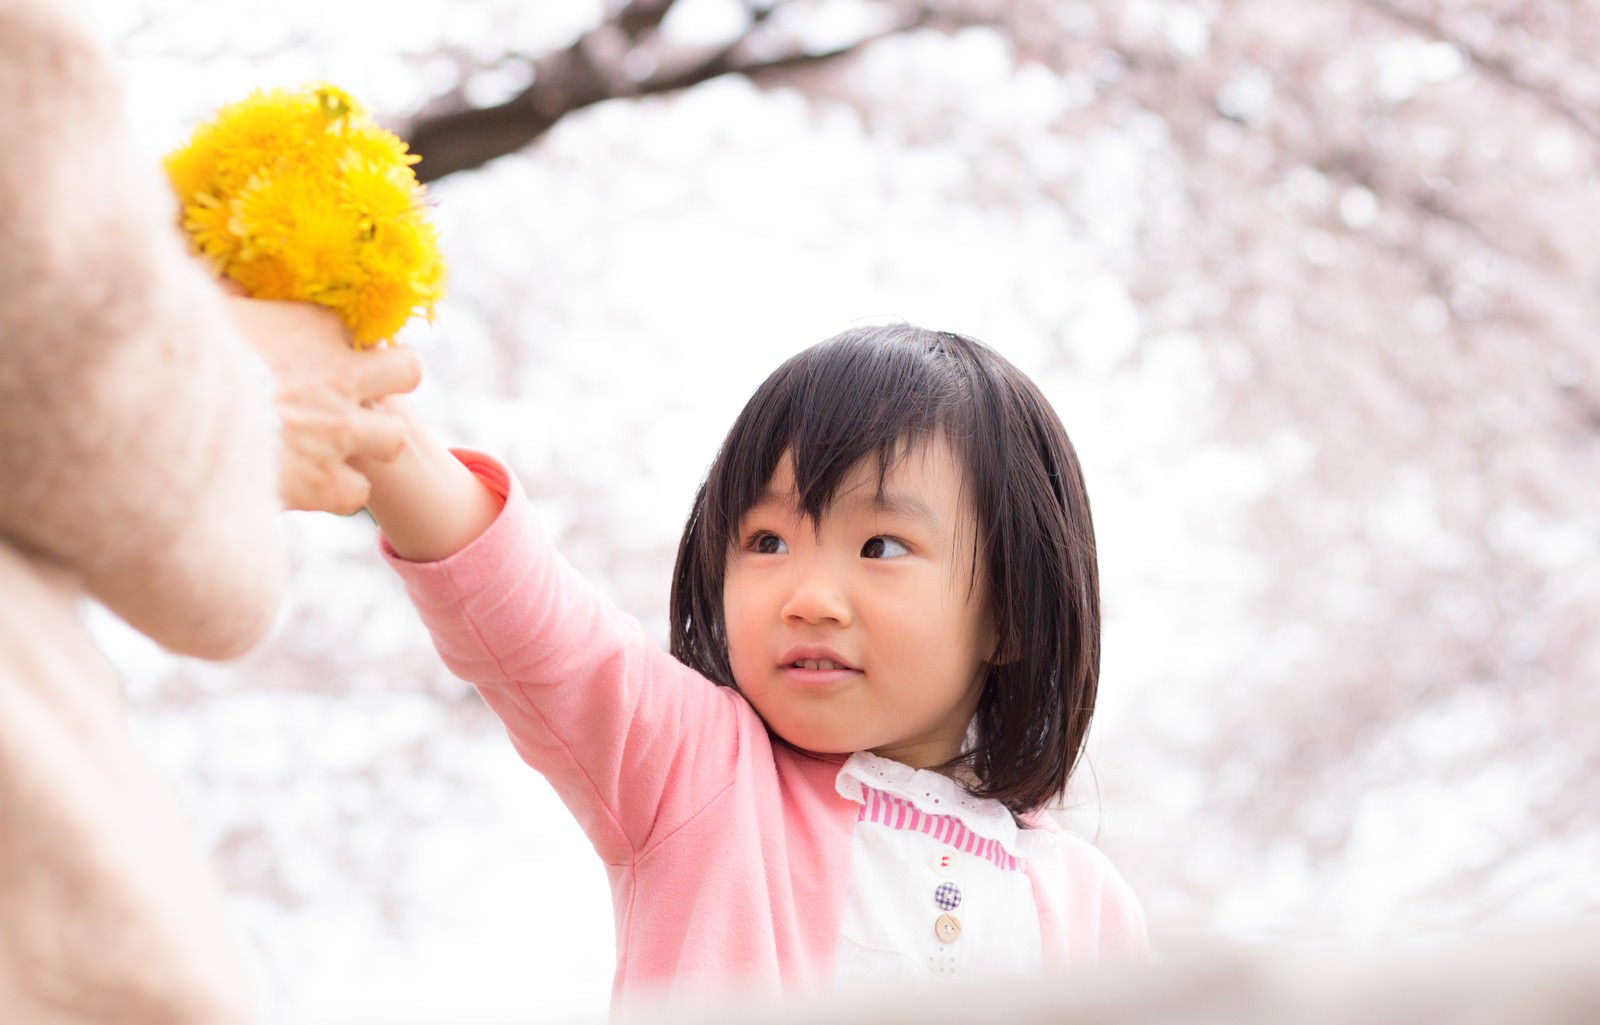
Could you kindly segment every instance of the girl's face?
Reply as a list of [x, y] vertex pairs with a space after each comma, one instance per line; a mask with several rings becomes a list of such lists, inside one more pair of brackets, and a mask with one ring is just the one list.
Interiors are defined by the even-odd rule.
[[959, 754], [980, 695], [984, 663], [992, 654], [995, 640], [982, 575], [972, 578], [975, 529], [960, 492], [960, 468], [947, 443], [940, 439], [917, 444], [887, 475], [881, 495], [871, 459], [855, 466], [818, 524], [797, 510], [792, 464], [787, 454], [781, 459], [763, 498], [745, 515], [727, 565], [723, 598], [730, 662], [736, 684], [771, 729], [794, 746], [817, 753], [847, 753], [866, 750], [920, 769], [941, 764]]

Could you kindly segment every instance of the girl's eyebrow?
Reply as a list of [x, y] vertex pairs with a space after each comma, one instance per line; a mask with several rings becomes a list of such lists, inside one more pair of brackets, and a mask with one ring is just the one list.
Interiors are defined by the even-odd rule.
[[919, 494], [906, 492], [880, 491], [875, 498], [873, 504], [877, 510], [889, 515], [918, 522], [929, 527], [938, 527], [942, 519], [935, 511]]
[[793, 508], [798, 504], [798, 495], [793, 491], [781, 491], [769, 488], [763, 491], [749, 507], [750, 510], [763, 509], [775, 506]]
[[[878, 492], [869, 502], [861, 502], [871, 506], [875, 511], [894, 517], [914, 521], [931, 528], [937, 528], [943, 520], [930, 505], [918, 493], [886, 490]], [[769, 489], [762, 492], [747, 511], [768, 510], [775, 508], [793, 510], [798, 506], [798, 495], [793, 491], [783, 491]], [[851, 496], [840, 495], [835, 498], [834, 503], [846, 500]]]

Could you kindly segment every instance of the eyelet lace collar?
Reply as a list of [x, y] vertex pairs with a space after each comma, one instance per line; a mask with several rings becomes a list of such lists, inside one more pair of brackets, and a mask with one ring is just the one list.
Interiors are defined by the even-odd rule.
[[914, 768], [867, 752], [856, 752], [848, 758], [836, 776], [836, 789], [841, 796], [861, 804], [867, 802], [862, 788], [868, 788], [908, 802], [924, 814], [954, 817], [974, 835], [998, 842], [1008, 853], [1021, 860], [1053, 850], [1057, 840], [1047, 825], [1042, 828], [1021, 828], [1007, 807], [997, 800], [973, 797], [951, 778], [934, 771]]

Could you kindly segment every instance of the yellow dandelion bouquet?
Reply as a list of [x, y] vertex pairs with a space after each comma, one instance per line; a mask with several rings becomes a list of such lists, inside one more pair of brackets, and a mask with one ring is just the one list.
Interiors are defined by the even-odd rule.
[[219, 274], [232, 278], [252, 297], [313, 302], [335, 310], [351, 332], [358, 349], [384, 344], [417, 312], [431, 318], [444, 289], [444, 269], [435, 228], [425, 217], [424, 192], [411, 167], [418, 159], [397, 136], [379, 127], [344, 91], [320, 83], [300, 90], [259, 91], [222, 109], [163, 161], [182, 206], [182, 224], [193, 244]]

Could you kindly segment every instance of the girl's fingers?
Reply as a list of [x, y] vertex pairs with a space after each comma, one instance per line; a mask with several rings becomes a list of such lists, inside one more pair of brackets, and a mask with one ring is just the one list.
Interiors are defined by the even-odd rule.
[[352, 430], [349, 457], [374, 459], [383, 462], [390, 462], [399, 456], [405, 445], [406, 427], [404, 420], [398, 414], [375, 408], [361, 408], [353, 411], [351, 417]]
[[392, 394], [411, 392], [420, 383], [422, 371], [421, 362], [413, 350], [403, 346], [393, 346], [385, 348], [354, 352], [353, 377], [359, 402], [373, 402]]

